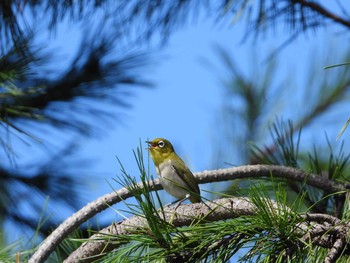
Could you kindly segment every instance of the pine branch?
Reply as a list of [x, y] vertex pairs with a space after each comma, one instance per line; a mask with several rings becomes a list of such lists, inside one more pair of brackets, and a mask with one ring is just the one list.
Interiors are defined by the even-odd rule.
[[[27, 78], [23, 81], [19, 81], [20, 90], [23, 94], [17, 95], [7, 102], [6, 107], [0, 107], [0, 116], [5, 116], [9, 119], [31, 117], [31, 114], [39, 113], [49, 119], [56, 120], [49, 113], [44, 112], [50, 105], [56, 102], [71, 102], [78, 98], [88, 98], [103, 101], [110, 101], [124, 106], [128, 104], [124, 102], [117, 96], [108, 94], [112, 88], [119, 88], [118, 85], [139, 85], [150, 86], [150, 84], [140, 79], [134, 72], [139, 67], [144, 64], [147, 59], [146, 55], [142, 54], [129, 54], [124, 55], [120, 58], [112, 58], [111, 54], [113, 50], [112, 44], [104, 40], [99, 40], [91, 43], [87, 41], [82, 42], [80, 52], [76, 55], [75, 60], [67, 71], [52, 81], [46, 78], [36, 77]], [[27, 116], [23, 115], [15, 114], [11, 111], [6, 111], [6, 109], [17, 105], [27, 109]], [[33, 84], [37, 87], [43, 87], [37, 92], [29, 92], [26, 87]], [[64, 120], [57, 119], [57, 123]]]
[[[325, 214], [307, 214], [302, 217], [309, 222], [316, 222], [317, 224], [312, 226], [305, 235], [304, 241], [307, 243], [310, 241], [322, 247], [330, 248], [330, 249], [323, 263], [335, 263], [342, 253], [344, 253], [345, 246], [349, 245], [346, 236], [349, 234], [350, 226], [349, 222], [342, 223], [338, 218]], [[327, 236], [327, 234], [331, 234], [331, 236]]]
[[[247, 198], [225, 198], [212, 201], [205, 204], [201, 203], [186, 205], [182, 205], [178, 207], [168, 207], [163, 210], [159, 211], [159, 216], [167, 222], [171, 222], [176, 227], [190, 226], [196, 223], [205, 223], [222, 220], [232, 219], [243, 216], [255, 216], [259, 211], [253, 203]], [[126, 235], [134, 234], [136, 230], [148, 228], [148, 224], [145, 216], [135, 216], [118, 223], [110, 225], [109, 227], [102, 229], [99, 233], [92, 236], [88, 241], [84, 243], [63, 262], [67, 263], [71, 263], [79, 261], [87, 262], [91, 262], [103, 257], [107, 253], [121, 246], [122, 242], [118, 242], [118, 237]], [[318, 214], [309, 214], [303, 217], [307, 220], [299, 224], [295, 229], [296, 234], [310, 237], [312, 232], [316, 229], [321, 233], [323, 242], [319, 242], [318, 235], [313, 235], [310, 241], [314, 244], [327, 248], [331, 248], [324, 262], [330, 263], [337, 259], [344, 248], [345, 244], [345, 234], [349, 232], [350, 228], [350, 224], [346, 223], [339, 225], [340, 221], [330, 215]], [[274, 212], [279, 213], [281, 205], [271, 200], [268, 202], [273, 205], [268, 207]], [[323, 219], [327, 220], [325, 226]], [[327, 221], [334, 222], [330, 225]]]
[[[346, 98], [346, 92], [348, 92], [350, 87], [350, 81], [346, 75], [348, 75], [346, 71], [343, 75], [339, 75], [338, 82], [331, 86], [327, 85], [325, 80], [323, 85], [318, 92], [323, 95], [312, 109], [309, 113], [302, 117], [295, 125], [290, 127], [282, 132], [281, 136], [276, 136], [282, 139], [289, 139], [288, 137], [295, 131], [301, 130], [301, 129], [306, 127], [316, 119], [323, 114], [333, 106], [342, 101]], [[275, 153], [277, 149], [276, 144], [271, 144], [273, 145], [266, 146], [264, 150], [260, 152], [260, 156], [269, 158]], [[255, 164], [260, 163], [261, 159], [254, 155], [250, 163]]]
[[324, 17], [328, 18], [346, 27], [350, 28], [350, 21], [348, 20], [346, 20], [339, 16], [334, 13], [331, 12], [321, 5], [315, 2], [302, 0], [292, 0], [291, 2], [294, 4], [300, 4], [301, 6], [309, 8], [314, 11], [318, 13]]
[[[265, 178], [278, 177], [303, 182], [309, 185], [332, 192], [338, 192], [345, 191], [350, 188], [350, 183], [339, 183], [322, 176], [305, 172], [298, 169], [288, 167], [268, 165], [248, 165], [246, 166], [236, 167], [225, 169], [221, 169], [196, 173], [195, 176], [198, 182], [202, 184], [207, 183], [225, 181], [237, 179], [260, 178]], [[31, 263], [44, 262], [50, 254], [64, 238], [65, 238], [75, 229], [84, 222], [98, 213], [115, 204], [132, 196], [131, 192], [126, 187], [119, 190], [103, 196], [92, 202], [87, 205], [67, 219], [51, 233], [38, 248], [29, 261]], [[162, 187], [158, 179], [157, 179], [148, 183], [150, 187], [150, 191], [154, 191], [162, 189]], [[144, 187], [139, 182], [138, 187]]]
[[[213, 202], [190, 204], [192, 205], [183, 205], [163, 208], [163, 210], [158, 212], [161, 219], [171, 223], [176, 227], [189, 226], [197, 222], [211, 222], [221, 220], [231, 219], [246, 215], [253, 215], [257, 213], [255, 207], [248, 199], [240, 198], [227, 198], [211, 201]], [[148, 224], [146, 218], [143, 216], [134, 216], [116, 224], [113, 224], [108, 227], [103, 229], [97, 234], [92, 236], [89, 241], [83, 244], [63, 262], [68, 263], [76, 262], [82, 260], [85, 262], [90, 262], [97, 259], [101, 256], [119, 246], [120, 244], [116, 246], [106, 241], [106, 236], [115, 235], [126, 235], [134, 233], [135, 229], [147, 228]], [[274, 209], [278, 209], [277, 203]]]
[[[137, 27], [137, 33], [136, 40], [149, 40], [156, 33], [160, 32], [163, 39], [167, 38], [172, 31], [200, 17], [201, 11], [206, 11], [205, 20], [211, 15], [215, 22], [220, 20], [224, 14], [233, 13], [236, 18], [243, 17], [242, 13], [247, 13], [250, 18], [253, 12], [257, 14], [251, 21], [256, 31], [265, 29], [266, 24], [271, 25], [277, 23], [279, 18], [283, 18], [282, 22], [294, 28], [298, 24], [300, 29], [297, 33], [303, 32], [311, 27], [316, 28], [327, 18], [340, 25], [350, 28], [350, 21], [319, 4], [312, 1], [298, 0], [287, 0], [283, 1], [269, 0], [261, 0], [255, 5], [246, 0], [234, 1], [224, 0], [214, 4], [210, 1], [185, 1], [179, 0], [154, 2], [150, 0], [136, 1], [88, 1], [84, 0], [74, 1], [26, 1], [22, 4], [14, 3], [16, 1], [0, 1], [0, 21], [3, 25], [0, 29], [0, 33], [4, 39], [0, 45], [3, 46], [10, 41], [14, 43], [18, 42], [33, 26], [26, 17], [27, 12], [22, 12], [25, 10], [31, 12], [34, 18], [45, 14], [46, 21], [38, 20], [33, 23], [48, 24], [48, 29], [54, 30], [60, 22], [66, 19], [72, 22], [85, 21], [87, 24], [93, 15], [100, 12], [106, 24], [112, 22], [119, 35], [131, 37], [134, 32], [133, 27]], [[115, 13], [119, 16], [110, 16]]]

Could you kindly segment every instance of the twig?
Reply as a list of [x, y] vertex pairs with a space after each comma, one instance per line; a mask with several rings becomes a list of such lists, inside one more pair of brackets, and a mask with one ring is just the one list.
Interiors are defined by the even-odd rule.
[[302, 0], [292, 0], [292, 2], [297, 3], [304, 7], [307, 7], [318, 13], [323, 16], [328, 18], [349, 28], [350, 28], [350, 21], [348, 20], [346, 20], [331, 12], [326, 9], [321, 5], [315, 2], [308, 1]]

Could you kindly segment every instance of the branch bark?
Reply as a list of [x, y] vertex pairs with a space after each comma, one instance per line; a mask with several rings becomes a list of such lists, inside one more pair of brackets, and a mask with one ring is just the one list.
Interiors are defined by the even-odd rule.
[[[242, 216], [253, 216], [260, 212], [248, 198], [224, 198], [208, 202], [192, 204], [175, 207], [167, 207], [162, 211], [160, 210], [158, 214], [161, 219], [172, 224], [176, 227], [190, 226], [196, 223], [205, 223], [236, 218]], [[298, 224], [295, 231], [300, 237], [307, 236], [304, 242], [314, 244], [326, 248], [330, 248], [329, 252], [324, 261], [326, 263], [334, 263], [338, 259], [346, 244], [346, 235], [349, 231], [349, 224], [345, 223], [341, 224], [340, 220], [330, 215], [322, 214], [307, 214], [302, 216], [305, 221]], [[109, 252], [119, 247], [121, 243], [118, 244], [118, 237], [135, 233], [135, 231], [145, 228], [148, 229], [148, 224], [146, 218], [142, 215], [129, 218], [105, 228], [98, 233], [90, 237], [89, 241], [85, 242], [63, 262], [68, 263], [82, 262], [87, 263], [92, 262], [104, 256]], [[283, 213], [283, 208], [281, 211], [281, 204], [269, 199], [271, 211], [278, 213]], [[113, 236], [112, 243], [107, 237]]]
[[[297, 169], [289, 167], [269, 165], [249, 165], [237, 167], [200, 172], [194, 174], [198, 182], [202, 184], [207, 183], [225, 181], [237, 179], [262, 178], [277, 177], [303, 182], [309, 185], [331, 192], [338, 192], [350, 189], [350, 183], [339, 183], [322, 176], [310, 173]], [[29, 263], [43, 263], [59, 244], [65, 238], [75, 229], [90, 218], [114, 204], [133, 196], [128, 189], [123, 188], [119, 190], [103, 196], [88, 204], [80, 210], [67, 219], [52, 232], [41, 244], [29, 260]], [[149, 183], [152, 192], [163, 188], [158, 179]], [[140, 189], [143, 186], [139, 184]]]
[[[186, 205], [181, 205], [177, 207], [168, 207], [164, 208], [164, 214], [160, 210], [159, 215], [164, 221], [171, 222], [174, 226], [179, 227], [188, 226], [199, 221], [204, 222], [211, 222], [221, 220], [236, 218], [245, 215], [255, 215], [255, 207], [248, 199], [242, 198], [226, 198], [205, 203], [198, 203]], [[103, 229], [89, 239], [90, 241], [84, 243], [63, 262], [67, 263], [82, 262], [86, 263], [91, 262], [105, 255], [105, 253], [109, 252], [118, 247], [120, 245], [115, 245], [116, 238], [113, 243], [109, 243], [106, 239], [106, 235], [113, 235], [117, 237], [119, 235], [126, 235], [134, 233], [136, 228], [137, 229], [149, 226], [144, 216], [134, 216], [116, 224], [113, 224]]]

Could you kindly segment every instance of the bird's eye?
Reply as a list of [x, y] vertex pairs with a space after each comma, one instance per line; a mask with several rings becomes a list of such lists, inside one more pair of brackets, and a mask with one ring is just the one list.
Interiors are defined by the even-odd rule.
[[163, 141], [159, 141], [158, 143], [158, 147], [163, 148], [165, 144]]

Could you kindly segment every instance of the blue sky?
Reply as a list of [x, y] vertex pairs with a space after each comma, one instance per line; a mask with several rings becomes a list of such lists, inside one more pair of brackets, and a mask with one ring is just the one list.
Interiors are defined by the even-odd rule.
[[[240, 69], [248, 74], [254, 69], [251, 65], [252, 49], [256, 50], [257, 60], [263, 68], [266, 56], [283, 42], [289, 34], [280, 33], [279, 37], [260, 40], [255, 43], [249, 41], [242, 44], [242, 38], [245, 28], [243, 24], [231, 25], [223, 28], [214, 25], [210, 22], [206, 22], [187, 27], [176, 32], [171, 36], [166, 46], [158, 53], [162, 58], [146, 68], [145, 73], [155, 84], [156, 89], [143, 89], [136, 91], [132, 101], [132, 109], [126, 113], [125, 123], [112, 130], [102, 139], [86, 139], [86, 152], [90, 152], [97, 156], [95, 170], [101, 172], [101, 176], [108, 180], [119, 172], [115, 156], [119, 157], [131, 175], [137, 173], [132, 151], [138, 146], [139, 138], [143, 141], [149, 138], [164, 137], [172, 141], [178, 153], [189, 165], [194, 172], [213, 168], [212, 158], [214, 154], [213, 141], [220, 141], [220, 126], [225, 124], [220, 123], [220, 114], [221, 106], [224, 96], [221, 80], [228, 77], [224, 67], [215, 50], [215, 46], [219, 45], [228, 51], [238, 62]], [[322, 56], [324, 44], [337, 46], [337, 39], [331, 34], [333, 30], [320, 30], [316, 34], [310, 33], [297, 39], [294, 43], [281, 52], [278, 81], [283, 85], [295, 82], [295, 90], [299, 90], [309, 71], [307, 60], [317, 56]], [[295, 102], [290, 100], [291, 90], [285, 90], [281, 95], [283, 104], [281, 112], [276, 112], [277, 117], [282, 111], [285, 119], [294, 118], [306, 108], [301, 105], [305, 102], [300, 101], [300, 107], [293, 107]], [[92, 190], [97, 196], [109, 191], [109, 186], [101, 180], [101, 184], [93, 186]], [[341, 127], [323, 127], [332, 137]], [[228, 159], [222, 161], [222, 167], [226, 167], [225, 162], [229, 162], [239, 165], [234, 158], [228, 154]], [[213, 68], [203, 63], [204, 59], [212, 63]], [[346, 120], [339, 117], [339, 125]], [[291, 79], [290, 71], [296, 73]], [[320, 64], [320, 73], [324, 71]], [[295, 92], [294, 96], [301, 96]]]
[[[84, 180], [81, 184], [87, 184], [88, 190], [82, 198], [83, 204], [112, 191], [108, 181], [118, 187], [111, 179], [120, 173], [116, 156], [122, 161], [125, 168], [132, 174], [138, 174], [132, 151], [139, 145], [139, 139], [143, 142], [148, 138], [163, 137], [172, 141], [178, 153], [188, 164], [194, 172], [213, 168], [214, 142], [226, 143], [220, 140], [221, 134], [220, 112], [224, 94], [221, 81], [229, 76], [215, 50], [215, 46], [220, 46], [229, 52], [238, 63], [240, 69], [248, 75], [252, 72], [254, 67], [265, 67], [265, 58], [288, 38], [289, 30], [283, 27], [278, 27], [279, 31], [277, 36], [267, 35], [266, 39], [260, 38], [255, 42], [249, 40], [242, 43], [242, 38], [245, 31], [245, 23], [215, 25], [211, 21], [201, 22], [184, 27], [171, 35], [166, 46], [158, 50], [152, 48], [154, 55], [153, 62], [142, 69], [144, 76], [155, 84], [155, 89], [135, 89], [130, 100], [132, 106], [130, 109], [112, 108], [116, 115], [122, 113], [122, 124], [117, 124], [97, 138], [80, 138], [82, 146], [79, 156], [88, 158], [94, 164], [87, 170], [93, 180]], [[335, 50], [348, 39], [340, 35], [333, 35], [340, 29], [331, 27], [314, 33], [309, 32], [306, 36], [302, 35], [280, 53], [278, 81], [281, 85], [295, 83], [295, 89], [300, 91], [307, 76], [310, 59], [321, 55], [331, 47]], [[73, 39], [78, 34], [73, 30], [58, 28], [54, 48], [61, 48], [63, 56], [74, 51], [78, 42]], [[294, 118], [307, 107], [300, 100], [300, 105], [293, 105], [294, 101], [289, 100], [291, 90], [285, 90], [281, 95], [282, 102], [276, 115], [283, 113], [285, 119]], [[332, 119], [322, 123], [321, 128], [316, 122], [315, 126], [322, 134], [325, 130], [333, 139], [348, 116], [348, 109], [342, 109], [335, 126]], [[222, 160], [222, 167], [226, 167], [225, 162], [240, 165], [235, 156], [228, 154], [226, 160]], [[39, 152], [27, 158], [28, 162], [46, 154], [45, 152]], [[257, 65], [251, 65], [252, 57], [256, 57]], [[210, 61], [212, 68], [205, 64], [203, 60]], [[320, 63], [319, 68], [320, 75], [324, 71]], [[56, 209], [57, 214], [66, 214], [60, 210]], [[291, 92], [296, 96], [302, 96], [297, 92]], [[169, 202], [172, 198], [165, 195]], [[316, 137], [312, 140], [324, 140]], [[72, 211], [66, 211], [67, 217]], [[200, 186], [205, 189], [211, 186]], [[307, 133], [304, 138], [309, 139]]]

